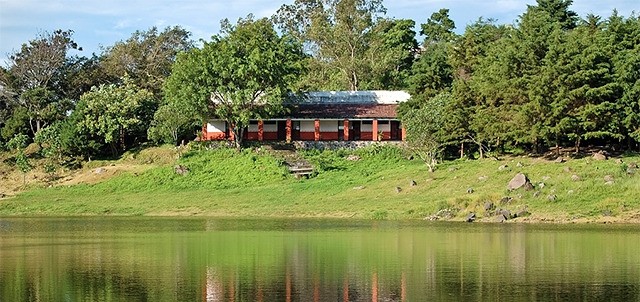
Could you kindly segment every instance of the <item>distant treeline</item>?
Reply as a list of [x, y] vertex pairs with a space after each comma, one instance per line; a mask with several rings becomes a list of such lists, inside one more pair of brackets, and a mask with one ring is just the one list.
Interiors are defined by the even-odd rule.
[[[68, 50], [82, 48], [73, 39], [72, 29], [41, 33], [10, 55], [8, 68], [0, 68], [0, 147], [18, 149], [30, 142], [39, 143], [43, 156], [54, 158], [59, 162], [115, 154], [149, 143], [173, 143], [194, 138], [205, 119], [212, 114], [223, 116], [240, 128], [246, 119], [267, 116], [275, 111], [252, 112], [237, 110], [241, 104], [235, 103], [216, 111], [207, 105], [213, 95], [222, 100], [229, 96], [241, 98], [260, 92], [262, 96], [280, 95], [284, 88], [292, 91], [335, 90], [407, 90], [412, 96], [411, 101], [401, 107], [401, 117], [408, 127], [410, 142], [416, 148], [428, 146], [429, 151], [454, 155], [516, 147], [531, 151], [543, 151], [553, 147], [576, 147], [593, 144], [637, 150], [640, 137], [640, 19], [636, 16], [622, 17], [615, 11], [608, 17], [589, 15], [581, 17], [571, 10], [572, 0], [539, 0], [522, 14], [515, 24], [496, 24], [494, 20], [480, 18], [458, 35], [448, 9], [439, 9], [418, 26], [414, 20], [386, 18], [382, 0], [296, 0], [293, 4], [282, 6], [272, 18], [253, 21], [251, 15], [234, 25], [224, 19], [221, 33], [197, 47], [189, 32], [179, 26], [137, 31], [127, 40], [118, 42], [89, 57], [68, 56]], [[280, 69], [272, 62], [286, 62]], [[215, 77], [219, 81], [208, 81], [206, 76]], [[258, 52], [243, 47], [262, 48]]]

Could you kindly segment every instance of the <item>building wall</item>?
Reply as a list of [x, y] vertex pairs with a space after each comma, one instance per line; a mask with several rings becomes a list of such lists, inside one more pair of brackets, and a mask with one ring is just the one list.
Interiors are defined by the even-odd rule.
[[210, 133], [225, 133], [226, 125], [227, 124], [223, 121], [217, 120], [210, 120], [207, 124], [207, 132]]

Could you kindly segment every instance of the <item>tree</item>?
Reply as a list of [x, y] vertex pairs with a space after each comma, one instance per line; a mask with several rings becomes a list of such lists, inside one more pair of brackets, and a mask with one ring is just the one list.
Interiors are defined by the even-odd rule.
[[451, 96], [447, 92], [436, 96], [428, 100], [421, 108], [409, 111], [402, 116], [402, 122], [406, 130], [406, 139], [409, 149], [417, 155], [424, 161], [428, 168], [429, 172], [433, 172], [438, 162], [437, 160], [442, 150], [443, 144], [443, 127], [445, 124], [445, 109], [451, 100]]
[[26, 135], [22, 134], [17, 134], [7, 143], [8, 147], [12, 150], [16, 150], [15, 161], [16, 166], [23, 174], [23, 186], [26, 185], [26, 176], [29, 171], [31, 171], [32, 167], [25, 153], [24, 154], [24, 149], [27, 145], [28, 139], [29, 139]]
[[57, 30], [52, 33], [43, 32], [35, 39], [23, 44], [20, 51], [10, 55], [9, 71], [15, 79], [16, 83], [17, 105], [26, 108], [29, 116], [29, 123], [31, 130], [34, 135], [53, 120], [61, 118], [64, 112], [69, 109], [69, 101], [61, 97], [59, 93], [51, 89], [51, 81], [64, 65], [67, 59], [67, 52], [71, 49], [80, 49], [72, 39], [73, 30]]
[[345, 90], [358, 90], [371, 80], [371, 62], [368, 55], [373, 39], [373, 33], [380, 16], [386, 12], [381, 0], [296, 0], [292, 5], [284, 5], [279, 9], [275, 19], [282, 31], [293, 36], [303, 43], [307, 50], [312, 56], [314, 62], [310, 64], [311, 74], [314, 77], [320, 76], [324, 81], [316, 84], [318, 89]]
[[451, 87], [453, 80], [453, 69], [450, 63], [451, 43], [455, 36], [453, 32], [455, 25], [448, 15], [449, 9], [442, 9], [437, 12], [433, 13], [426, 23], [422, 24], [421, 34], [425, 36], [419, 55], [418, 60], [413, 64], [411, 74], [408, 80], [410, 93], [414, 96], [413, 99], [417, 102], [423, 102], [428, 99]]
[[551, 22], [555, 23], [559, 23], [562, 29], [566, 30], [576, 28], [579, 18], [576, 12], [568, 10], [574, 0], [537, 0], [537, 6], [530, 6], [530, 8], [547, 13], [551, 18]]
[[35, 39], [23, 44], [20, 51], [10, 55], [10, 71], [18, 80], [21, 87], [25, 90], [35, 88], [42, 88], [47, 86], [58, 70], [65, 63], [67, 53], [69, 49], [77, 49], [81, 50], [72, 39], [73, 31], [71, 30], [64, 31], [57, 30], [52, 33], [46, 32], [40, 33]]
[[196, 124], [192, 117], [197, 116], [193, 113], [186, 112], [189, 108], [180, 106], [176, 103], [170, 103], [160, 107], [155, 113], [153, 121], [148, 131], [148, 135], [149, 139], [158, 142], [170, 143], [176, 145], [180, 136], [185, 130], [192, 129]]
[[171, 67], [180, 52], [187, 51], [193, 47], [193, 42], [190, 38], [191, 33], [178, 26], [166, 28], [160, 32], [156, 26], [144, 31], [135, 31], [128, 40], [118, 42], [114, 45], [105, 49], [101, 61], [102, 68], [113, 78], [122, 78], [127, 76], [138, 86], [154, 93], [158, 100], [161, 99], [162, 85], [170, 73]]
[[129, 78], [124, 78], [122, 86], [113, 84], [95, 87], [89, 92], [84, 94], [81, 98], [76, 110], [82, 118], [78, 123], [78, 127], [87, 129], [91, 133], [99, 136], [103, 138], [104, 142], [111, 145], [114, 155], [119, 151], [126, 151], [125, 136], [134, 131], [139, 127], [143, 126], [140, 118], [140, 114], [146, 103], [152, 102], [153, 96], [149, 91], [139, 88]]
[[290, 92], [290, 88], [298, 79], [303, 70], [303, 55], [301, 45], [289, 36], [279, 36], [268, 19], [253, 20], [251, 15], [244, 19], [240, 19], [236, 25], [231, 25], [228, 20], [223, 20], [221, 34], [212, 37], [212, 41], [204, 43], [203, 49], [196, 49], [180, 54], [165, 85], [166, 103], [175, 103], [177, 107], [190, 108], [185, 112], [193, 112], [199, 115], [200, 121], [204, 122], [213, 116], [225, 120], [232, 130], [236, 147], [241, 148], [244, 132], [251, 119], [265, 119], [283, 110], [283, 102]]
[[421, 24], [421, 29], [420, 34], [426, 37], [423, 44], [426, 47], [429, 43], [448, 42], [452, 42], [455, 37], [455, 35], [453, 31], [456, 27], [454, 21], [450, 19], [449, 14], [449, 9], [444, 9], [444, 8], [434, 13], [428, 18], [426, 23]]
[[418, 49], [418, 44], [415, 38], [416, 34], [413, 29], [416, 23], [412, 20], [406, 19], [397, 20], [393, 19], [383, 19], [378, 22], [373, 31], [373, 38], [367, 53], [368, 59], [371, 63], [371, 73], [372, 77], [366, 85], [371, 88], [376, 89], [406, 89], [408, 85], [407, 80], [410, 74]]

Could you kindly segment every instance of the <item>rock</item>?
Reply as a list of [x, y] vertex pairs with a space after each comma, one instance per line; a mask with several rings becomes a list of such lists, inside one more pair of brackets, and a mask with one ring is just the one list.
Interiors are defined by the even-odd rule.
[[570, 195], [574, 193], [574, 190], [568, 190], [567, 193], [568, 194]]
[[552, 202], [557, 200], [557, 195], [553, 194], [549, 195], [548, 194], [547, 198], [549, 201], [553, 201]]
[[466, 222], [474, 222], [476, 218], [476, 214], [472, 212], [471, 213], [467, 215], [466, 220]]
[[627, 175], [634, 175], [636, 173], [636, 169], [634, 168], [630, 168], [629, 166], [626, 170]]
[[509, 204], [512, 200], [512, 198], [508, 196], [501, 198], [500, 203], [500, 204], [504, 205], [505, 204]]
[[565, 173], [569, 173], [573, 171], [572, 170], [570, 167], [564, 167], [563, 170]]
[[563, 163], [567, 161], [562, 157], [557, 157], [559, 158], [556, 158], [555, 162], [558, 163]]
[[541, 190], [542, 189], [545, 187], [545, 183], [543, 182], [542, 182], [538, 184], [538, 186]]
[[396, 193], [400, 193], [402, 190], [402, 188], [400, 187], [395, 187], [395, 189]]
[[533, 197], [539, 197], [541, 193], [540, 191], [536, 191], [533, 193]]
[[608, 159], [606, 155], [601, 152], [597, 152], [592, 155], [592, 157], [594, 160], [603, 161], [601, 160], [606, 160]]
[[500, 223], [503, 223], [507, 221], [508, 219], [508, 218], [501, 214], [500, 214], [498, 215], [497, 216], [496, 221]]
[[349, 155], [346, 159], [350, 161], [359, 161], [361, 158], [357, 155]]
[[525, 191], [529, 191], [534, 190], [534, 188], [533, 184], [530, 183], [530, 182], [526, 182], [528, 183], [525, 183], [524, 187]]
[[511, 219], [512, 215], [512, 214], [509, 210], [505, 209], [498, 209], [500, 210], [496, 213], [499, 215], [503, 215], [506, 219]]
[[107, 169], [105, 169], [101, 167], [102, 168], [98, 168], [94, 170], [94, 173], [97, 174], [101, 174], [107, 171], [105, 170]]
[[623, 160], [618, 158], [619, 159], [616, 159], [615, 163], [619, 165], [623, 164], [625, 162]]
[[580, 176], [579, 176], [575, 174], [571, 176], [571, 180], [575, 182], [575, 181], [579, 181], [581, 180]]
[[444, 209], [440, 210], [436, 213], [430, 216], [425, 218], [425, 220], [429, 220], [433, 221], [437, 220], [444, 219], [448, 220], [454, 217], [456, 212], [458, 212], [453, 209]]
[[417, 186], [417, 184], [415, 180], [411, 180], [410, 182], [410, 186], [413, 187]]
[[632, 162], [628, 164], [627, 167], [629, 168], [638, 169], [638, 164], [636, 162]]
[[503, 171], [508, 169], [508, 165], [504, 164], [506, 165], [502, 165], [498, 167], [498, 171]]
[[607, 182], [612, 182], [614, 181], [614, 177], [611, 175], [608, 175], [604, 176], [604, 181]]
[[458, 170], [458, 168], [456, 167], [450, 167], [449, 169], [448, 167], [448, 172], [454, 172]]
[[507, 186], [508, 190], [515, 190], [525, 186], [528, 182], [530, 185], [530, 182], [526, 175], [522, 173], [517, 173], [511, 180], [508, 184]]
[[183, 176], [188, 174], [189, 173], [189, 169], [186, 166], [182, 165], [176, 165], [174, 168], [176, 174], [183, 175]]
[[488, 176], [481, 176], [477, 179], [480, 181], [484, 181], [488, 180]]
[[362, 186], [358, 186], [353, 188], [355, 190], [362, 190], [366, 187]]
[[3, 193], [0, 193], [0, 199], [4, 198], [7, 196]]
[[602, 211], [602, 216], [603, 216], [607, 217], [612, 216], [612, 212], [609, 210], [606, 210]]
[[519, 217], [525, 217], [531, 215], [531, 213], [527, 211], [527, 209], [525, 208], [520, 210], [514, 214], [514, 218]]
[[609, 185], [610, 186], [614, 184], [614, 181], [607, 181], [606, 183], [605, 181], [605, 185]]
[[467, 187], [467, 193], [470, 194], [474, 193], [474, 192], [473, 188], [469, 187], [468, 189]]
[[490, 211], [494, 209], [495, 207], [495, 205], [491, 202], [486, 202], [485, 201], [484, 206], [485, 211], [489, 212]]
[[516, 166], [519, 167], [523, 167], [524, 166], [521, 162], [517, 162]]
[[552, 178], [549, 176], [543, 176], [542, 179], [543, 181], [547, 181], [548, 180]]

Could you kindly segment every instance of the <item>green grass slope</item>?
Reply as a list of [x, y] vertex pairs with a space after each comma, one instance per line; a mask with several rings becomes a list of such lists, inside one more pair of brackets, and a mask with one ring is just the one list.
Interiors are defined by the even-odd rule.
[[[309, 179], [296, 179], [290, 175], [282, 160], [263, 150], [249, 149], [238, 152], [228, 149], [193, 151], [187, 153], [176, 163], [189, 169], [186, 175], [175, 174], [174, 165], [163, 165], [138, 173], [125, 173], [96, 184], [32, 189], [13, 197], [0, 200], [0, 215], [197, 215], [251, 217], [345, 217], [376, 219], [421, 219], [445, 212], [454, 215], [448, 219], [463, 220], [471, 212], [475, 212], [479, 220], [495, 221], [495, 210], [485, 211], [486, 205], [493, 204], [496, 208], [507, 209], [514, 213], [525, 209], [532, 215], [515, 219], [519, 221], [585, 222], [594, 221], [640, 222], [640, 172], [630, 175], [627, 171], [627, 164], [640, 161], [638, 156], [623, 157], [624, 164], [614, 160], [596, 161], [590, 158], [571, 159], [562, 164], [537, 158], [515, 157], [502, 160], [460, 160], [443, 163], [431, 174], [420, 160], [410, 160], [396, 147], [375, 146], [353, 151], [306, 151], [301, 155], [314, 164], [318, 173]], [[525, 173], [534, 185], [534, 190], [507, 191], [507, 183], [518, 172]], [[613, 177], [613, 183], [606, 184], [605, 176]]]

